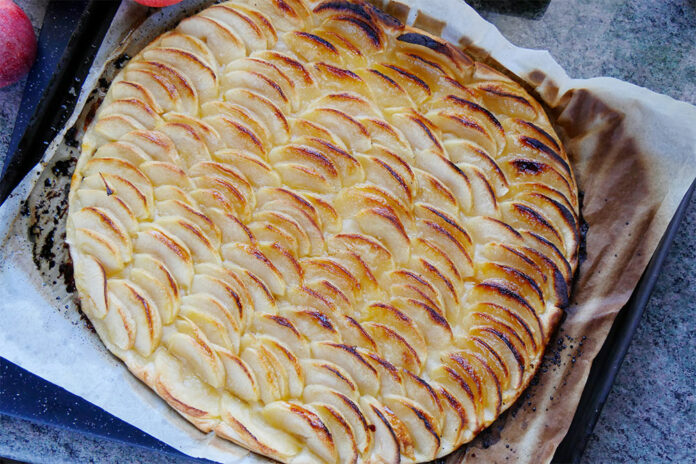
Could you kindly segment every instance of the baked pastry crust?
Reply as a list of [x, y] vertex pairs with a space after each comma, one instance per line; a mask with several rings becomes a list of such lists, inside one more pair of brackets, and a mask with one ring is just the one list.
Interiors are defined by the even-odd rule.
[[156, 39], [129, 62], [116, 77], [85, 136], [70, 191], [67, 235], [82, 307], [107, 347], [137, 376], [195, 426], [282, 462], [422, 462], [443, 456], [474, 437], [514, 401], [530, 381], [566, 302], [578, 251], [578, 194], [568, 157], [541, 106], [516, 83], [435, 36], [401, 24], [363, 1], [240, 0], [211, 6]]

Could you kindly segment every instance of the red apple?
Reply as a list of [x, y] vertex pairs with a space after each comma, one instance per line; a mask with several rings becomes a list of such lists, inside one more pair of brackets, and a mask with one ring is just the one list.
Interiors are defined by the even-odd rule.
[[36, 37], [31, 23], [25, 13], [14, 3], [10, 0], [0, 0], [0, 88], [14, 83], [29, 71], [36, 57], [37, 45]]
[[172, 5], [178, 3], [183, 0], [134, 0], [138, 3], [146, 6], [153, 7], [164, 7]]

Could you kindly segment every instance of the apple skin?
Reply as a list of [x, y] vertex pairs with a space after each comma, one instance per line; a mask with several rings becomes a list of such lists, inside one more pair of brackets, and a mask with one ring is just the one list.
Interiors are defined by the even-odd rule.
[[37, 40], [31, 22], [22, 9], [10, 0], [0, 0], [0, 88], [7, 86], [16, 82], [29, 71], [36, 57], [37, 47]]
[[164, 7], [172, 5], [180, 2], [183, 0], [134, 0], [138, 3], [150, 7]]

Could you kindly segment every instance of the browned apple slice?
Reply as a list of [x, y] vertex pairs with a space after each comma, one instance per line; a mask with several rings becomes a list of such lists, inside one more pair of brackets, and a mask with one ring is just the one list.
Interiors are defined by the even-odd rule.
[[249, 111], [259, 120], [264, 124], [270, 134], [273, 134], [273, 140], [277, 143], [281, 143], [287, 140], [290, 130], [288, 122], [282, 111], [270, 100], [263, 96], [243, 88], [233, 88], [225, 92], [224, 98], [228, 102], [238, 104]]
[[372, 440], [372, 433], [370, 429], [363, 413], [358, 405], [345, 395], [336, 391], [321, 385], [309, 385], [304, 389], [303, 396], [304, 401], [308, 404], [316, 405], [318, 404], [331, 406], [340, 414], [350, 427], [359, 452], [363, 453], [370, 447]]
[[303, 117], [325, 127], [344, 142], [347, 147], [353, 151], [366, 152], [370, 146], [369, 135], [365, 127], [356, 120], [347, 114], [341, 111], [329, 108], [319, 108], [304, 114]]
[[221, 139], [221, 145], [220, 149], [236, 150], [251, 153], [258, 156], [263, 157], [266, 150], [265, 141], [250, 127], [234, 118], [229, 117], [223, 114], [204, 117], [206, 122], [215, 128], [220, 135]]
[[392, 298], [391, 303], [412, 319], [416, 323], [423, 335], [428, 341], [430, 346], [439, 347], [443, 347], [452, 344], [452, 330], [444, 315], [438, 311], [437, 307], [433, 307], [422, 301], [416, 299], [398, 298]]
[[463, 277], [455, 265], [453, 259], [443, 250], [432, 241], [422, 238], [418, 238], [412, 241], [413, 255], [416, 257], [413, 262], [417, 263], [425, 260], [435, 267], [440, 274], [448, 281], [452, 284], [455, 293], [460, 294], [462, 291]]
[[118, 158], [127, 161], [138, 168], [142, 163], [151, 159], [148, 154], [137, 146], [131, 143], [122, 141], [114, 141], [100, 146], [94, 154], [94, 158]]
[[375, 322], [364, 322], [363, 326], [371, 336], [377, 345], [382, 356], [389, 362], [410, 371], [420, 373], [421, 367], [424, 360], [420, 359], [417, 353], [414, 349], [398, 332], [383, 324]]
[[130, 350], [134, 345], [136, 337], [136, 323], [126, 306], [114, 295], [107, 292], [108, 310], [105, 316], [102, 320], [106, 331], [108, 340], [119, 350]]
[[169, 162], [179, 165], [179, 156], [171, 139], [163, 133], [158, 131], [135, 131], [127, 134], [122, 138], [122, 142], [128, 142], [138, 147], [151, 158], [156, 161]]
[[249, 224], [249, 229], [260, 243], [267, 242], [278, 243], [291, 252], [297, 254], [298, 252], [298, 246], [297, 239], [285, 230], [268, 222], [256, 221]]
[[250, 367], [240, 358], [229, 351], [220, 347], [216, 347], [216, 351], [225, 369], [225, 389], [237, 397], [248, 402], [258, 401], [260, 397], [255, 376]]
[[427, 118], [413, 110], [410, 109], [406, 111], [397, 110], [390, 115], [388, 121], [401, 131], [408, 141], [414, 153], [417, 155], [421, 152], [426, 152], [429, 157], [431, 153], [440, 154], [443, 150], [436, 128]]
[[203, 138], [193, 126], [182, 122], [168, 122], [157, 129], [167, 135], [173, 143], [184, 162], [185, 167], [190, 166], [200, 161], [205, 161], [210, 160], [210, 154], [207, 146]]
[[112, 243], [110, 239], [105, 235], [89, 229], [76, 228], [74, 231], [74, 244], [81, 252], [91, 256], [102, 265], [105, 271], [110, 273], [122, 269], [125, 263], [118, 247]]
[[303, 61], [308, 62], [327, 62], [339, 64], [342, 62], [337, 48], [330, 42], [318, 35], [302, 31], [292, 31], [283, 35], [283, 41], [287, 44], [289, 49]]
[[167, 100], [171, 100], [174, 107], [179, 110], [192, 114], [196, 113], [198, 105], [198, 94], [194, 85], [188, 77], [173, 67], [156, 60], [148, 61], [141, 59], [137, 59], [130, 68], [129, 73], [137, 73], [137, 77], [141, 79], [145, 77], [144, 84], [152, 83], [155, 78], [158, 86], [163, 88], [161, 94], [165, 99], [157, 101], [166, 103]]
[[510, 326], [494, 322], [489, 320], [479, 321], [472, 319], [472, 326], [469, 331], [471, 335], [478, 338], [490, 346], [504, 363], [510, 375], [510, 387], [516, 389], [520, 387], [524, 378], [527, 367], [526, 353], [524, 342], [515, 333]]
[[540, 211], [538, 207], [524, 204], [520, 202], [505, 202], [500, 204], [501, 211], [504, 221], [519, 230], [524, 231], [531, 231], [542, 237], [559, 249], [566, 250], [566, 246], [560, 233], [557, 226], [551, 221]]
[[391, 287], [400, 285], [407, 286], [412, 286], [416, 288], [418, 292], [426, 295], [425, 301], [431, 300], [439, 303], [435, 306], [441, 306], [441, 297], [439, 291], [426, 279], [412, 271], [404, 269], [397, 269], [389, 273], [389, 283]]
[[468, 296], [470, 303], [489, 303], [506, 308], [518, 315], [525, 322], [529, 329], [534, 335], [536, 341], [539, 343], [544, 339], [543, 327], [536, 311], [530, 304], [526, 298], [518, 293], [515, 289], [508, 285], [503, 281], [487, 281], [474, 286]]
[[190, 310], [199, 312], [208, 315], [223, 324], [224, 328], [232, 335], [241, 333], [241, 327], [243, 323], [237, 311], [237, 308], [229, 307], [218, 298], [210, 293], [201, 292], [189, 294], [181, 298], [181, 306], [187, 306]]
[[156, 202], [157, 213], [161, 216], [176, 216], [184, 218], [199, 227], [214, 248], [218, 248], [220, 244], [221, 234], [220, 230], [213, 220], [199, 210], [188, 204], [179, 200], [166, 200]]
[[412, 107], [414, 103], [409, 95], [403, 87], [389, 76], [377, 69], [362, 69], [357, 72], [370, 89], [380, 107], [387, 108], [395, 108]]
[[286, 460], [298, 454], [302, 448], [301, 444], [289, 434], [271, 426], [257, 414], [252, 412], [247, 403], [227, 394], [222, 396], [221, 403], [222, 414], [221, 415], [222, 421], [218, 423], [215, 430], [218, 435], [256, 452], [280, 460]]
[[147, 357], [156, 349], [162, 336], [162, 325], [158, 310], [154, 306], [152, 302], [144, 291], [125, 280], [119, 279], [110, 279], [107, 284], [108, 292], [121, 302], [130, 314], [133, 320], [135, 328], [135, 333], [134, 348], [143, 356]]
[[[224, 266], [238, 274], [249, 294], [253, 303], [253, 307], [255, 311], [277, 313], [277, 307], [275, 299], [270, 290], [260, 277], [249, 271], [229, 262], [224, 262]], [[252, 316], [251, 312], [245, 312], [245, 319], [250, 320]]]
[[240, 342], [239, 329], [235, 327], [229, 330], [230, 326], [229, 322], [219, 318], [210, 311], [206, 311], [205, 307], [200, 309], [196, 307], [187, 304], [181, 306], [180, 315], [185, 318], [197, 327], [211, 343], [230, 350], [236, 354], [239, 350]]
[[141, 128], [152, 129], [161, 123], [161, 118], [149, 104], [137, 98], [126, 98], [128, 99], [115, 100], [101, 109], [99, 113], [98, 118], [102, 120], [110, 116], [115, 115], [124, 116], [136, 121]]
[[391, 305], [384, 303], [372, 303], [363, 310], [362, 315], [363, 321], [371, 321], [379, 323], [389, 327], [405, 339], [420, 359], [427, 359], [428, 345], [425, 340], [421, 331], [416, 324], [408, 315]]
[[226, 72], [235, 71], [242, 71], [262, 76], [262, 80], [269, 80], [277, 91], [273, 95], [281, 95], [285, 97], [284, 101], [290, 103], [292, 110], [296, 111], [298, 108], [298, 96], [296, 92], [294, 84], [284, 72], [274, 64], [259, 57], [252, 56], [244, 59], [237, 60], [229, 64], [226, 68]]
[[405, 388], [406, 395], [402, 395], [413, 401], [419, 407], [427, 412], [433, 419], [433, 423], [436, 430], [441, 431], [443, 408], [436, 391], [426, 380], [408, 371], [402, 371], [403, 384]]
[[326, 388], [339, 393], [350, 398], [355, 399], [359, 397], [359, 393], [358, 388], [355, 382], [346, 371], [337, 365], [326, 361], [308, 358], [300, 360], [305, 375], [306, 385], [305, 390], [310, 386], [322, 386]]
[[375, 398], [363, 397], [360, 401], [360, 405], [369, 423], [375, 429], [372, 429], [373, 434], [372, 447], [370, 453], [385, 463], [393, 464], [397, 464], [401, 462], [401, 456], [399, 443], [396, 435], [384, 413], [384, 406], [379, 403]]
[[331, 253], [337, 253], [341, 251], [349, 251], [354, 252], [369, 265], [371, 271], [376, 274], [380, 274], [394, 267], [391, 253], [379, 242], [367, 236], [356, 234], [347, 234], [343, 233], [331, 237], [328, 242], [329, 249]]
[[410, 254], [410, 240], [405, 230], [403, 225], [391, 208], [383, 207], [377, 207], [364, 210], [358, 213], [355, 218], [360, 227], [363, 232], [376, 238], [383, 242], [387, 247], [397, 263], [399, 264], [407, 262]]
[[341, 9], [328, 2], [324, 2], [313, 10], [316, 12], [330, 12], [332, 7], [336, 8], [331, 15], [327, 14], [324, 18], [323, 29], [333, 31], [339, 36], [344, 37], [352, 43], [355, 48], [371, 53], [375, 53], [384, 48], [386, 44], [386, 37], [384, 31], [374, 26], [370, 21], [365, 20], [370, 17], [365, 14], [355, 13], [349, 10]]
[[[188, 375], [180, 360], [166, 350], [158, 350], [155, 355], [154, 363], [156, 376], [155, 381], [155, 389], [160, 396], [184, 416], [196, 419], [203, 425], [205, 420], [220, 416], [220, 398], [215, 390], [195, 376]], [[186, 337], [188, 335], [178, 334]]]
[[439, 385], [445, 399], [442, 403], [445, 407], [445, 412], [448, 413], [450, 409], [455, 409], [457, 417], [462, 415], [467, 419], [463, 420], [458, 420], [447, 414], [445, 418], [444, 430], [447, 430], [449, 420], [454, 419], [457, 426], [467, 425], [472, 429], [476, 429], [479, 423], [484, 406], [480, 397], [480, 392], [473, 388], [470, 384], [472, 378], [479, 380], [472, 368], [470, 374], [458, 370], [450, 365], [442, 365], [433, 369], [431, 373], [431, 379]]
[[259, 249], [275, 267], [279, 271], [287, 285], [291, 287], [297, 287], [302, 283], [303, 275], [303, 269], [291, 252], [277, 243], [267, 244], [262, 243], [258, 245]]
[[263, 417], [271, 424], [295, 436], [306, 443], [309, 449], [326, 462], [335, 463], [338, 457], [335, 443], [330, 432], [320, 418], [314, 413], [298, 404], [282, 401], [278, 401], [265, 406], [262, 411]]
[[285, 293], [286, 284], [279, 270], [273, 264], [258, 248], [248, 245], [236, 243], [231, 243], [222, 246], [222, 255], [224, 259], [252, 272], [262, 279], [268, 287], [274, 294], [281, 295]]
[[417, 161], [418, 167], [430, 173], [442, 182], [456, 198], [460, 207], [463, 212], [470, 212], [473, 204], [471, 183], [466, 174], [454, 163], [434, 151], [425, 151], [417, 153]]
[[247, 347], [242, 350], [240, 357], [253, 371], [258, 384], [258, 389], [261, 401], [266, 404], [276, 401], [285, 397], [288, 388], [287, 381], [287, 375], [284, 368], [274, 354], [261, 344], [255, 341], [253, 345]]
[[144, 130], [146, 127], [139, 122], [135, 118], [121, 114], [113, 114], [100, 117], [94, 125], [95, 132], [102, 136], [102, 140], [113, 141], [119, 139], [129, 132], [140, 130]]
[[80, 253], [73, 253], [72, 256], [75, 268], [75, 282], [77, 286], [83, 294], [82, 310], [86, 312], [91, 316], [102, 319], [106, 316], [108, 310], [107, 289], [107, 283], [105, 270], [102, 264], [91, 255]]
[[461, 285], [456, 285], [445, 275], [438, 268], [435, 264], [426, 259], [419, 258], [413, 262], [415, 268], [422, 278], [426, 280], [432, 287], [436, 289], [442, 300], [446, 313], [453, 318], [459, 311], [460, 295], [458, 290], [463, 290]]
[[139, 232], [134, 243], [134, 249], [136, 253], [151, 254], [165, 264], [165, 265], [176, 281], [178, 285], [188, 288], [193, 278], [193, 263], [190, 252], [184, 243], [152, 225], [149, 229]]
[[126, 80], [116, 80], [112, 83], [111, 90], [111, 97], [116, 101], [121, 101], [136, 100], [141, 102], [153, 112], [149, 117], [155, 119], [157, 114], [161, 114], [163, 110], [157, 102], [154, 96], [147, 87], [139, 83]]
[[335, 192], [339, 187], [339, 180], [337, 174], [332, 177], [326, 177], [318, 170], [312, 167], [297, 163], [279, 163], [274, 165], [274, 170], [279, 173], [285, 185], [295, 189], [313, 191], [311, 192], [324, 193]]
[[472, 166], [476, 166], [484, 172], [489, 183], [494, 191], [496, 196], [503, 196], [507, 191], [509, 186], [506, 178], [501, 169], [491, 156], [480, 147], [473, 143], [466, 140], [451, 139], [444, 142], [444, 146], [451, 160], [459, 166], [464, 163]]
[[252, 243], [256, 241], [254, 235], [242, 221], [236, 216], [222, 209], [214, 207], [208, 207], [204, 209], [206, 214], [220, 230], [222, 239], [221, 243], [239, 242], [244, 243]]
[[73, 227], [94, 231], [104, 236], [109, 242], [109, 243], [117, 248], [120, 255], [125, 262], [129, 262], [132, 252], [132, 246], [130, 236], [117, 218], [112, 215], [108, 210], [93, 206], [87, 206], [72, 214], [70, 218]]
[[[177, 48], [191, 53], [195, 55], [211, 68], [217, 68], [217, 62], [210, 50], [205, 42], [198, 39], [196, 37], [174, 30], [166, 32], [159, 37], [157, 41], [157, 46], [171, 48]], [[151, 43], [145, 50], [154, 48], [155, 43]]]
[[109, 195], [103, 190], [84, 189], [77, 190], [76, 194], [80, 207], [96, 207], [108, 212], [119, 221], [119, 222], [128, 233], [132, 233], [137, 228], [137, 220], [132, 212], [125, 202], [115, 195]]
[[439, 109], [437, 116], [433, 115], [433, 121], [439, 121], [439, 125], [446, 131], [450, 131], [460, 139], [469, 140], [476, 143], [489, 153], [495, 157], [499, 155], [505, 145], [505, 133], [502, 125], [495, 116], [482, 106], [470, 100], [451, 95], [442, 100], [442, 103], [435, 103], [434, 107]]
[[266, 313], [256, 312], [253, 322], [253, 326], [258, 333], [265, 333], [277, 339], [291, 349], [291, 351], [301, 358], [308, 358], [309, 352], [308, 344], [299, 331], [290, 320], [282, 316]]
[[154, 194], [154, 198], [156, 202], [161, 202], [171, 200], [175, 200], [180, 201], [187, 204], [194, 204], [196, 203], [192, 196], [179, 187], [174, 185], [163, 185], [161, 186], [155, 187]]
[[288, 395], [292, 398], [297, 398], [301, 396], [305, 382], [303, 370], [297, 357], [283, 344], [268, 336], [262, 335], [257, 338], [276, 357], [283, 367], [287, 377]]
[[353, 294], [360, 289], [360, 284], [354, 275], [339, 262], [330, 258], [305, 258], [300, 261], [307, 281], [326, 279], [330, 281], [340, 289]]
[[278, 186], [281, 184], [280, 177], [272, 169], [268, 164], [259, 157], [250, 153], [245, 153], [233, 150], [226, 150], [217, 151], [213, 156], [218, 160], [232, 166], [240, 171], [250, 183], [258, 187], [267, 186]]
[[363, 118], [358, 119], [366, 128], [372, 140], [373, 147], [378, 146], [385, 148], [397, 154], [408, 161], [413, 161], [414, 156], [410, 146], [404, 135], [397, 128], [383, 120], [378, 118]]
[[311, 408], [321, 419], [328, 429], [333, 440], [337, 451], [339, 462], [343, 463], [356, 464], [359, 456], [356, 439], [350, 426], [347, 421], [339, 411], [330, 405], [313, 403]]
[[220, 358], [203, 332], [196, 324], [182, 316], [175, 322], [178, 332], [167, 335], [164, 341], [170, 353], [180, 360], [199, 378], [213, 388], [221, 388], [225, 383], [225, 368]]
[[283, 315], [292, 321], [299, 331], [311, 340], [322, 340], [339, 341], [339, 336], [335, 325], [331, 320], [337, 316], [331, 316], [327, 313], [318, 311], [313, 308], [308, 309], [297, 309], [284, 311]]
[[467, 442], [473, 439], [473, 433], [469, 424], [469, 420], [466, 411], [459, 401], [445, 388], [436, 384], [437, 392], [438, 396], [443, 407], [442, 426], [440, 439], [441, 443], [440, 449], [448, 449], [463, 440], [463, 442]]
[[364, 359], [354, 347], [342, 344], [327, 342], [313, 342], [311, 346], [312, 353], [315, 358], [325, 359], [342, 367], [348, 372], [355, 381], [361, 391], [362, 394], [375, 395], [379, 390], [380, 383], [377, 371]]
[[235, 325], [242, 326], [242, 321], [244, 320], [245, 306], [239, 291], [235, 290], [235, 286], [216, 276], [208, 274], [197, 274], [194, 278], [191, 287], [192, 294], [201, 293], [214, 296], [234, 317]]
[[198, 95], [203, 99], [209, 99], [217, 96], [218, 90], [218, 80], [215, 71], [196, 55], [178, 48], [160, 47], [156, 47], [145, 51], [142, 55], [144, 59], [168, 65], [180, 72], [182, 74], [186, 75], [195, 88]]
[[[429, 220], [418, 221], [418, 229], [421, 233], [421, 237], [428, 243], [443, 251], [451, 260], [460, 276], [465, 278], [473, 275], [473, 263], [471, 258], [470, 251], [466, 248], [471, 248], [470, 241], [463, 242], [458, 239], [449, 231], [454, 227], [446, 227], [441, 225], [443, 221], [436, 222]], [[446, 226], [450, 225], [445, 223]]]
[[233, 60], [238, 59], [244, 56], [246, 51], [245, 46], [240, 37], [229, 27], [223, 23], [214, 19], [199, 15], [183, 19], [176, 28], [183, 33], [203, 40], [221, 64], [225, 64]]
[[250, 17], [242, 12], [238, 9], [228, 5], [216, 5], [203, 11], [200, 16], [211, 18], [220, 22], [226, 25], [242, 39], [246, 45], [247, 50], [247, 54], [253, 51], [267, 48], [268, 42], [261, 29]]
[[203, 231], [195, 224], [189, 220], [172, 216], [167, 216], [156, 219], [155, 224], [169, 235], [178, 239], [187, 247], [191, 254], [191, 257], [195, 263], [202, 262], [209, 262], [220, 263], [221, 259], [218, 251], [209, 240]]
[[429, 98], [432, 92], [427, 83], [422, 79], [405, 68], [386, 62], [377, 65], [373, 68], [399, 84], [410, 96], [417, 106], [421, 104], [425, 99]]
[[391, 396], [387, 396], [384, 400], [386, 406], [398, 416], [399, 420], [403, 422], [409, 433], [415, 449], [415, 457], [417, 461], [426, 461], [434, 459], [439, 449], [440, 445], [439, 428], [434, 419], [429, 413], [422, 409], [417, 404], [405, 397]]
[[470, 87], [477, 90], [485, 105], [493, 114], [500, 116], [507, 116], [518, 117], [522, 119], [534, 121], [537, 117], [539, 111], [543, 111], [535, 100], [530, 97], [522, 88], [516, 85], [502, 82], [497, 82], [493, 83], [487, 82]]
[[142, 93], [139, 88], [143, 89], [153, 101], [152, 107], [158, 109], [158, 113], [175, 109], [181, 98], [175, 85], [165, 77], [144, 66], [138, 68], [136, 62], [133, 62], [133, 66], [125, 71], [124, 80], [117, 83], [124, 90], [115, 91], [114, 96], [120, 99], [119, 94]]
[[163, 324], [168, 324], [172, 322], [178, 309], [178, 302], [170, 284], [169, 280], [161, 280], [155, 277], [153, 274], [142, 268], [136, 267], [138, 263], [137, 256], [143, 255], [136, 255], [135, 266], [131, 268], [130, 277], [134, 284], [143, 289], [159, 313]]

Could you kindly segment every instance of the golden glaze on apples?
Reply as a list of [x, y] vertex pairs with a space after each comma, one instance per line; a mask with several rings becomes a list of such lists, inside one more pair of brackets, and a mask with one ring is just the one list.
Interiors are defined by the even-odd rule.
[[400, 24], [362, 1], [237, 0], [209, 7], [147, 45], [118, 75], [86, 135], [71, 188], [68, 236], [82, 305], [106, 345], [139, 377], [195, 426], [282, 462], [424, 462], [446, 454], [471, 439], [506, 409], [529, 383], [567, 299], [578, 250], [578, 195], [568, 158], [540, 105], [515, 83], [438, 38]]

